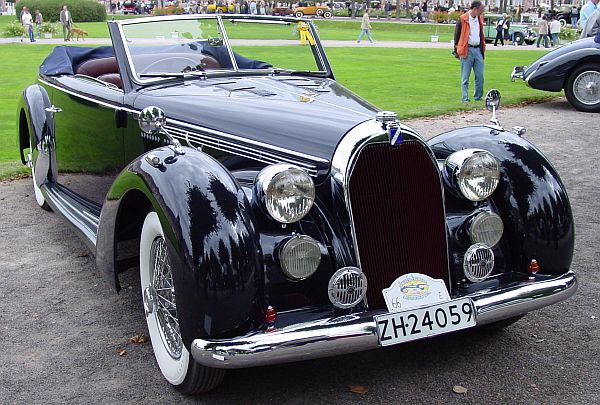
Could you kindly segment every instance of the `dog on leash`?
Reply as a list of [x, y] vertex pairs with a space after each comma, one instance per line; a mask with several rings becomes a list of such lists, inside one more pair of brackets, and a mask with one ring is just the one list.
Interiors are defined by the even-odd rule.
[[84, 30], [80, 28], [72, 28], [70, 34], [71, 40], [75, 35], [75, 37], [78, 41], [81, 38], [83, 41], [87, 35], [88, 37], [88, 33]]

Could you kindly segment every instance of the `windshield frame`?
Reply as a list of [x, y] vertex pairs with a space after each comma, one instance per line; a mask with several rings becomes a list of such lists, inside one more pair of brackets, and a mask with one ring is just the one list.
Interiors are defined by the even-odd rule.
[[[330, 65], [312, 21], [302, 18], [279, 16], [272, 16], [237, 14], [191, 14], [189, 15], [177, 15], [150, 17], [113, 21], [117, 26], [117, 31], [120, 37], [118, 43], [122, 44], [127, 63], [131, 76], [131, 81], [136, 84], [142, 86], [155, 84], [173, 80], [182, 80], [178, 77], [163, 77], [144, 79], [137, 73], [124, 31], [124, 27], [130, 25], [166, 21], [211, 19], [216, 20], [223, 37], [223, 45], [227, 47], [228, 52], [233, 68], [209, 70], [196, 77], [202, 78], [256, 75], [281, 75], [283, 70], [274, 68], [268, 69], [239, 69], [235, 59], [233, 49], [222, 19], [246, 20], [253, 23], [293, 23], [304, 22], [308, 24], [311, 34], [315, 41], [314, 45], [310, 44], [315, 62], [319, 70], [305, 74], [308, 76], [317, 74], [323, 77], [334, 78]], [[118, 42], [113, 41], [113, 46]], [[291, 70], [291, 74], [296, 71]]]

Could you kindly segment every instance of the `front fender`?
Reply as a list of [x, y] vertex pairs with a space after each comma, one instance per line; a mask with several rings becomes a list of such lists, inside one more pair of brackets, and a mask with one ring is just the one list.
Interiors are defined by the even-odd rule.
[[575, 66], [592, 61], [596, 61], [600, 66], [600, 49], [594, 48], [582, 48], [558, 56], [550, 60], [546, 63], [540, 66], [539, 60], [534, 64], [531, 71], [526, 71], [524, 77], [529, 86], [536, 89], [555, 92], [561, 91], [564, 87], [567, 79]]
[[480, 148], [491, 152], [500, 162], [501, 180], [491, 199], [497, 208], [504, 222], [505, 230], [502, 247], [509, 269], [520, 271], [527, 271], [527, 266], [532, 258], [538, 259], [542, 274], [565, 274], [570, 267], [574, 246], [574, 224], [571, 208], [565, 187], [555, 169], [541, 151], [524, 139], [511, 132], [495, 130], [482, 126], [458, 129], [440, 135], [427, 141], [438, 159], [444, 159], [453, 152], [467, 148]]
[[101, 214], [98, 236], [97, 255], [98, 265], [109, 278], [116, 282], [115, 265], [115, 226], [124, 212], [123, 201], [132, 193], [142, 193], [159, 216], [169, 249], [177, 297], [177, 308], [183, 340], [188, 348], [194, 338], [210, 336], [226, 336], [240, 330], [247, 331], [261, 323], [261, 315], [264, 310], [264, 276], [262, 270], [262, 256], [249, 202], [241, 188], [224, 166], [211, 157], [195, 149], [184, 148], [186, 153], [175, 157], [171, 148], [160, 148], [150, 152], [164, 163], [158, 168], [145, 161], [145, 154], [134, 161], [120, 174], [110, 190]]

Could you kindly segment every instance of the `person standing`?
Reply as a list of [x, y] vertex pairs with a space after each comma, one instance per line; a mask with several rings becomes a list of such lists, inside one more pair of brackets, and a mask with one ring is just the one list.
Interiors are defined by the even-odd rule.
[[580, 13], [580, 17], [579, 24], [582, 30], [585, 28], [588, 19], [598, 6], [598, 4], [600, 0], [590, 0], [581, 8]]
[[68, 9], [67, 5], [63, 5], [63, 8], [60, 13], [60, 21], [63, 26], [63, 31], [64, 41], [70, 41], [71, 33], [71, 31], [73, 23], [72, 17], [69, 10]]
[[370, 32], [372, 28], [370, 24], [370, 18], [369, 14], [371, 11], [371, 9], [367, 9], [363, 15], [361, 25], [361, 32], [357, 40], [357, 43], [360, 43], [362, 38], [366, 34], [370, 42], [370, 43], [374, 43]]
[[546, 15], [543, 15], [541, 19], [539, 20], [538, 25], [538, 38], [536, 46], [539, 48], [540, 44], [543, 38], [545, 48], [549, 48], [548, 40], [548, 36], [549, 28]]
[[559, 36], [561, 30], [561, 26], [555, 15], [553, 15], [551, 19], [551, 21], [549, 27], [551, 46], [555, 46], [559, 45], [560, 41]]
[[591, 14], [587, 21], [586, 25], [583, 29], [581, 36], [581, 38], [593, 37], [600, 32], [600, 6]]
[[571, 10], [571, 26], [574, 30], [577, 26], [577, 24], [579, 16], [579, 9], [578, 7], [574, 5]]
[[462, 102], [469, 102], [468, 88], [470, 75], [472, 70], [475, 77], [475, 82], [474, 101], [482, 100], [483, 95], [484, 73], [485, 37], [483, 33], [484, 20], [483, 22], [484, 5], [478, 0], [474, 0], [470, 6], [470, 10], [462, 15], [456, 23], [454, 35], [454, 51], [461, 63], [461, 76], [462, 98]]
[[498, 40], [500, 40], [502, 46], [504, 46], [504, 25], [506, 21], [507, 14], [505, 12], [502, 17], [496, 22], [496, 30], [497, 32], [494, 43], [494, 46], [497, 46]]
[[519, 5], [518, 6], [515, 13], [515, 21], [517, 24], [521, 21], [522, 11], [522, 7], [523, 6]]
[[34, 37], [33, 24], [33, 19], [27, 7], [24, 7], [23, 10], [21, 17], [21, 21], [26, 33], [28, 34], [31, 43], [32, 42], [36, 42]]
[[429, 20], [428, 19], [428, 6], [427, 1], [424, 1], [422, 7], [421, 7], [423, 19], [425, 21]]
[[511, 17], [507, 16], [503, 25], [503, 36], [508, 45], [511, 41], [512, 43], [512, 37], [510, 31]]
[[37, 9], [35, 10], [34, 21], [36, 26], [37, 32], [37, 37], [40, 38], [41, 38], [41, 26], [43, 22], [43, 17], [39, 9]]

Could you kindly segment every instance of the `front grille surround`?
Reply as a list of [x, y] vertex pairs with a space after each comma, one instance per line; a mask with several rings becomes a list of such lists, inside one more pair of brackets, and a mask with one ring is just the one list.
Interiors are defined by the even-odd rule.
[[[370, 309], [386, 309], [381, 289], [389, 287], [394, 280], [401, 275], [416, 271], [443, 280], [449, 286], [448, 250], [443, 190], [437, 163], [428, 147], [419, 138], [405, 141], [402, 145], [393, 146], [386, 142], [365, 142], [350, 159], [346, 182], [346, 201], [352, 225], [351, 229], [357, 263], [369, 280], [369, 289], [367, 293], [367, 303]], [[400, 200], [400, 215], [392, 209]], [[390, 201], [381, 201], [382, 192], [390, 197]], [[368, 187], [373, 187], [371, 195], [362, 195]], [[422, 188], [417, 186], [422, 179], [427, 186]], [[385, 187], [388, 181], [393, 185], [388, 191]], [[380, 234], [380, 238], [373, 238], [374, 233]], [[400, 235], [389, 235], [395, 231]], [[405, 188], [399, 191], [393, 188]]]

